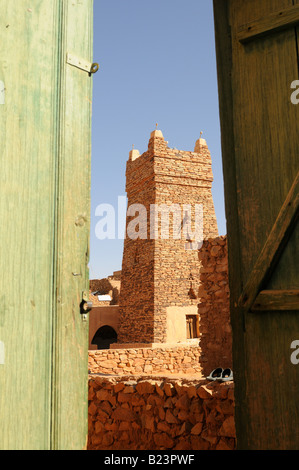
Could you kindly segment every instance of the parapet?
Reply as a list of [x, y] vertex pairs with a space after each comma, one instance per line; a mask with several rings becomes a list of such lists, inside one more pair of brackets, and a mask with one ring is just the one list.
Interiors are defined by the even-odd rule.
[[140, 160], [140, 164], [143, 164], [148, 157], [166, 157], [174, 159], [178, 157], [188, 160], [192, 161], [197, 160], [205, 164], [210, 164], [210, 154], [206, 140], [202, 138], [202, 132], [200, 137], [195, 144], [194, 151], [189, 151], [177, 150], [176, 148], [172, 148], [168, 147], [168, 141], [165, 140], [163, 134], [161, 130], [156, 129], [151, 132], [147, 151], [141, 155], [139, 150], [133, 148], [129, 153], [129, 162], [133, 162], [140, 159], [140, 157], [145, 157]]
[[130, 151], [129, 156], [129, 160], [132, 161], [136, 160], [139, 156], [140, 158], [140, 154], [139, 150], [135, 149], [134, 149]]
[[153, 138], [160, 138], [164, 140], [164, 138], [163, 134], [161, 130], [156, 130], [158, 129], [154, 130], [151, 134], [151, 138], [150, 136], [151, 140]]
[[208, 147], [205, 139], [201, 138], [197, 140], [195, 145], [194, 152], [197, 153], [202, 153], [200, 152], [204, 149], [202, 148], [206, 148]]

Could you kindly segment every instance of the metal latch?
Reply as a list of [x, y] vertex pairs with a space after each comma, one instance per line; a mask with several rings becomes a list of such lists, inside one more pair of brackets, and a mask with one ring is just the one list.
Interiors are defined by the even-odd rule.
[[87, 321], [87, 314], [92, 310], [93, 306], [92, 300], [91, 302], [89, 299], [89, 293], [88, 293], [85, 291], [83, 291], [82, 296], [82, 301], [80, 305], [80, 312], [82, 316], [83, 321]]
[[80, 69], [86, 72], [90, 75], [96, 73], [99, 69], [99, 64], [97, 63], [92, 63], [84, 59], [78, 57], [73, 54], [69, 53], [67, 53], [67, 58], [66, 60], [68, 64]]

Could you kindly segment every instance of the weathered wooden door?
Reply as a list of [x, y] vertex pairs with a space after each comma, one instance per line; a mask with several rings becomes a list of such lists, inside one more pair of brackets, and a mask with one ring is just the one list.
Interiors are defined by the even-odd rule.
[[236, 403], [236, 420], [238, 447], [242, 449], [299, 449], [299, 366], [291, 362], [292, 342], [299, 339], [299, 229], [298, 225], [299, 185], [299, 105], [292, 99], [299, 69], [298, 44], [299, 0], [214, 0], [214, 4], [224, 173], [229, 255], [234, 370]]
[[0, 154], [1, 168], [0, 229], [1, 245], [0, 268], [1, 301], [0, 322], [0, 449], [83, 449], [86, 443], [87, 431], [87, 385], [88, 323], [80, 313], [82, 293], [88, 286], [89, 202], [91, 137], [91, 75], [86, 71], [92, 60], [92, 0], [22, 0], [14, 1], [0, 0]]

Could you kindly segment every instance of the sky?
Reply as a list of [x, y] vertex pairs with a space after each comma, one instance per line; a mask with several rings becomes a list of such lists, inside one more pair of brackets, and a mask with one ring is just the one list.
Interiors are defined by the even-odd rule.
[[[169, 146], [180, 150], [193, 151], [195, 143], [202, 131], [211, 153], [214, 179], [212, 191], [220, 236], [226, 234], [226, 227], [221, 152], [218, 94], [212, 0], [94, 0], [94, 48], [93, 61], [99, 63], [100, 69], [93, 77], [92, 163], [91, 186], [91, 222], [89, 271], [91, 279], [103, 278], [122, 268], [123, 240], [117, 238], [118, 198], [126, 196], [125, 187], [125, 177], [126, 165], [132, 145], [142, 153], [146, 151], [151, 132], [158, 126]], [[96, 235], [96, 227], [101, 217], [95, 213], [100, 204], [110, 204], [115, 208], [116, 222], [116, 239], [99, 240]]]

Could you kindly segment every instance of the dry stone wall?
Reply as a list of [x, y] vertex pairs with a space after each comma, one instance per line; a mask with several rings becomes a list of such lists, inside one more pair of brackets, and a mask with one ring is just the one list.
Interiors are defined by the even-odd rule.
[[[147, 342], [153, 342], [154, 334], [154, 277], [153, 273], [154, 261], [154, 247], [153, 242], [150, 238], [150, 233], [146, 220], [144, 224], [140, 224], [135, 229], [140, 231], [138, 240], [128, 236], [124, 239], [124, 247], [122, 265], [122, 279], [119, 300], [119, 314], [120, 316], [118, 342], [122, 343]], [[130, 158], [127, 163], [126, 176], [126, 189], [128, 197], [128, 208], [136, 204], [142, 204], [149, 215], [150, 209], [150, 205], [155, 203], [154, 192], [154, 174], [152, 161], [149, 153], [146, 153], [133, 161], [130, 153]], [[138, 214], [127, 215], [126, 226], [126, 234], [130, 228]]]
[[202, 352], [200, 361], [202, 365], [204, 375], [208, 375], [212, 370], [218, 367], [228, 368], [232, 368], [232, 334], [230, 320], [230, 303], [228, 272], [227, 240], [226, 236], [222, 236], [215, 238], [205, 240], [201, 249], [198, 254], [201, 263], [200, 274], [200, 286], [198, 292], [198, 312], [200, 316], [199, 328], [201, 333], [200, 341], [201, 351]]
[[106, 378], [99, 376], [89, 376], [89, 423], [88, 450], [231, 450], [235, 449], [236, 439], [234, 417], [234, 387], [232, 382], [222, 383], [212, 382], [208, 383], [189, 380], [181, 380], [142, 378], [135, 379], [131, 377], [111, 378]]
[[[205, 240], [202, 247], [196, 254], [198, 261], [198, 269], [199, 287], [195, 291], [196, 297], [194, 304], [199, 316], [199, 339], [173, 345], [157, 343], [154, 348], [150, 348], [151, 344], [146, 347], [119, 349], [114, 345], [115, 349], [90, 351], [89, 358], [89, 370], [94, 373], [132, 374], [147, 373], [162, 373], [166, 371], [170, 373], [201, 373], [206, 377], [215, 367], [232, 368], [232, 337], [230, 321], [228, 268], [227, 245], [227, 236], [222, 236]], [[134, 342], [138, 342], [138, 335]]]
[[197, 343], [193, 345], [170, 347], [164, 347], [129, 349], [117, 349], [89, 351], [89, 372], [100, 374], [112, 374], [121, 375], [126, 374], [139, 375], [143, 373], [150, 374], [161, 374], [166, 373], [175, 374], [179, 373], [186, 374], [201, 374], [201, 369], [200, 359], [201, 351]]
[[166, 371], [170, 373], [202, 373], [205, 377], [216, 367], [232, 368], [232, 337], [230, 319], [227, 241], [226, 235], [205, 240], [202, 247], [196, 254], [198, 260], [199, 286], [195, 292], [197, 297], [194, 302], [199, 316], [199, 328], [200, 336], [198, 340], [193, 340], [180, 344], [172, 345], [162, 344], [158, 347], [159, 343], [154, 347], [118, 349], [116, 344], [115, 349], [90, 351], [89, 358], [89, 368], [92, 373], [109, 373], [118, 374], [129, 373], [133, 374], [146, 373], [162, 373]]
[[[118, 305], [120, 285], [121, 282], [119, 277], [115, 278], [111, 275], [109, 278], [90, 280], [89, 285], [89, 295], [90, 299], [93, 303], [93, 307], [101, 306], [114, 305]], [[110, 295], [111, 299], [110, 301], [98, 301], [98, 295], [104, 295], [106, 294]]]
[[[150, 138], [147, 151], [141, 155], [135, 149], [130, 154], [126, 171], [126, 187], [129, 209], [134, 204], [141, 204], [146, 210], [147, 222], [144, 226], [136, 225], [139, 238], [133, 239], [127, 236], [124, 243], [122, 271], [122, 281], [119, 300], [120, 312], [118, 343], [164, 343], [170, 342], [169, 325], [173, 327], [172, 339], [177, 340], [180, 334], [182, 340], [186, 339], [186, 323], [182, 329], [182, 322], [178, 317], [178, 324], [175, 317], [193, 313], [197, 314], [197, 300], [195, 292], [199, 285], [199, 262], [196, 250], [186, 250], [187, 239], [191, 239], [194, 228], [196, 204], [203, 207], [203, 238], [219, 236], [211, 189], [213, 180], [211, 156], [205, 141], [201, 139], [197, 142], [194, 152], [185, 151], [169, 148], [160, 130], [154, 131]], [[184, 233], [186, 225], [182, 225], [182, 238], [173, 238], [173, 212], [169, 211], [169, 233], [166, 225], [161, 231], [161, 214], [158, 214], [158, 231], [153, 238], [153, 224], [150, 224], [150, 207], [153, 203], [158, 209], [165, 205], [168, 209], [175, 205], [181, 209], [181, 223], [185, 219], [185, 205], [191, 207], [192, 223], [188, 232]], [[127, 216], [127, 228], [133, 223], [135, 214]]]

